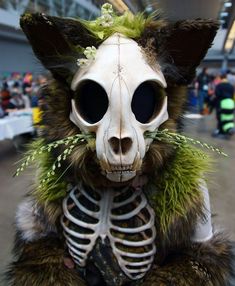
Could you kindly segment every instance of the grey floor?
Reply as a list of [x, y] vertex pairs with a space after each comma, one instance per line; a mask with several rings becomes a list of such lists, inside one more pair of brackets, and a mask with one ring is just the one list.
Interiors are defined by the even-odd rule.
[[[216, 229], [222, 229], [227, 232], [233, 241], [235, 241], [235, 156], [235, 137], [231, 140], [214, 139], [210, 135], [216, 124], [213, 116], [209, 116], [201, 119], [185, 120], [186, 128], [186, 133], [193, 137], [223, 149], [230, 157], [226, 158], [212, 153], [212, 156], [218, 161], [214, 165], [215, 173], [211, 176], [210, 189], [211, 203], [212, 207], [213, 219]], [[21, 155], [13, 151], [13, 147], [11, 141], [0, 142], [0, 271], [1, 273], [10, 258], [10, 252], [13, 241], [14, 225], [13, 227], [14, 215], [17, 205], [31, 185], [34, 179], [26, 172], [17, 178], [11, 178], [16, 169], [15, 162], [20, 159]]]
[[211, 136], [211, 134], [216, 125], [216, 122], [213, 115], [201, 119], [185, 120], [185, 132], [191, 136], [221, 149], [229, 156], [227, 158], [212, 152], [209, 152], [215, 160], [213, 167], [214, 170], [209, 179], [209, 186], [213, 221], [216, 229], [225, 231], [234, 242], [235, 240], [235, 135], [231, 140], [216, 139]]

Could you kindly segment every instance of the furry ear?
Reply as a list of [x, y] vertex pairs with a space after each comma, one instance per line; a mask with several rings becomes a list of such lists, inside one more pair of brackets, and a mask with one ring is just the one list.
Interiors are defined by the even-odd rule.
[[185, 20], [174, 23], [164, 25], [163, 27], [156, 29], [153, 24], [146, 27], [143, 36], [149, 39], [154, 38], [154, 45], [157, 55], [157, 59], [161, 65], [165, 76], [169, 84], [188, 84], [194, 77], [196, 68], [200, 63], [207, 51], [210, 47], [218, 29], [219, 23], [213, 20], [208, 20], [196, 19], [194, 20]]
[[55, 78], [59, 78], [68, 81], [72, 74], [76, 68], [76, 61], [79, 55], [81, 48], [93, 45], [93, 46], [97, 46], [97, 44], [92, 36], [78, 20], [54, 17], [43, 14], [31, 14], [27, 13], [22, 15], [20, 20], [20, 24], [30, 43], [36, 56], [46, 68], [50, 70]]

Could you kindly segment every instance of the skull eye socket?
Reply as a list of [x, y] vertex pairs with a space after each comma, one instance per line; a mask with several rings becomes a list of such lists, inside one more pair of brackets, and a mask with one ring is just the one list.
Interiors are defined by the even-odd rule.
[[164, 89], [155, 82], [151, 81], [147, 81], [142, 83], [142, 84], [138, 86], [134, 93], [131, 104], [132, 111], [139, 122], [145, 124], [151, 122], [159, 113], [163, 105], [165, 94]]
[[75, 93], [75, 101], [77, 110], [82, 118], [86, 121], [91, 124], [94, 124], [101, 120], [105, 114], [108, 108], [109, 103], [107, 95], [104, 89], [97, 83], [91, 80], [85, 80], [87, 81], [83, 81], [77, 89]]

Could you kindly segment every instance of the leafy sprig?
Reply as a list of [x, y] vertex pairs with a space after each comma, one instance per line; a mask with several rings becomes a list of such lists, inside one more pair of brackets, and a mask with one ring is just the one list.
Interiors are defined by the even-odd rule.
[[62, 145], [68, 146], [56, 159], [50, 171], [48, 171], [47, 176], [42, 182], [42, 183], [55, 173], [56, 168], [60, 168], [61, 166], [61, 162], [66, 160], [78, 143], [89, 141], [89, 139], [95, 138], [93, 134], [75, 134], [77, 135], [67, 137], [48, 144], [44, 145], [37, 149], [28, 153], [28, 154], [14, 175], [14, 176], [18, 176], [22, 172], [28, 167], [30, 163], [34, 162], [37, 156], [42, 154], [45, 153], [50, 153], [52, 150], [57, 148]]
[[179, 148], [180, 148], [186, 144], [190, 144], [197, 145], [201, 147], [217, 153], [226, 157], [229, 156], [221, 150], [220, 149], [208, 144], [192, 138], [186, 136], [181, 134], [175, 133], [167, 129], [163, 129], [165, 130], [159, 130], [150, 132], [150, 131], [145, 132], [145, 137], [164, 142], [172, 144]]

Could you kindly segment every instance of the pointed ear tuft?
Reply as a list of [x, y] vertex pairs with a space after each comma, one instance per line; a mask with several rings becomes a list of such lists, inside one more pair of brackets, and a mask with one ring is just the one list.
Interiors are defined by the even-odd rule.
[[212, 20], [208, 20], [197, 19], [193, 20], [185, 20], [174, 23], [164, 25], [158, 29], [154, 29], [154, 25], [151, 25], [145, 29], [144, 34], [146, 34], [148, 38], [154, 38], [155, 42], [155, 50], [158, 57], [157, 59], [162, 67], [165, 76], [168, 82], [174, 84], [188, 84], [194, 78], [196, 69], [206, 54], [211, 45], [216, 34], [216, 32], [219, 27], [219, 22]]
[[32, 47], [35, 54], [45, 67], [51, 71], [54, 77], [64, 78], [67, 82], [76, 67], [76, 60], [79, 55], [79, 51], [78, 47], [85, 47], [91, 45], [98, 46], [94, 39], [79, 21], [70, 19], [47, 16], [44, 14], [31, 14], [27, 13], [21, 16], [20, 23], [22, 29], [26, 35]]

